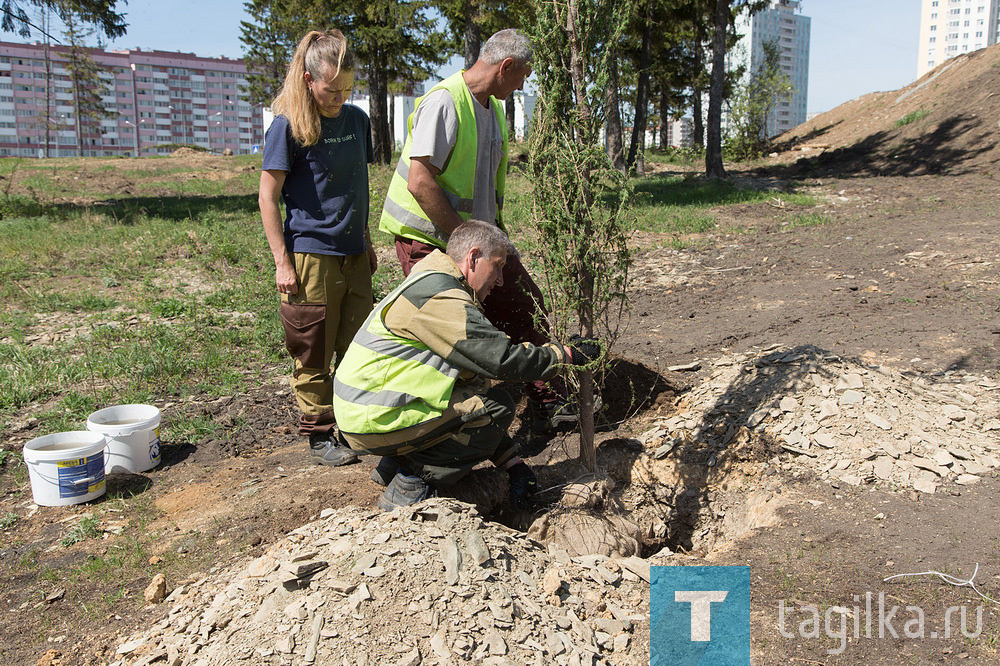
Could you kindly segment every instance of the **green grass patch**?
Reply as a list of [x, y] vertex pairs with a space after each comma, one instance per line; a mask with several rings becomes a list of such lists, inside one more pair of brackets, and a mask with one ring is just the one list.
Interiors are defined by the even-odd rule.
[[96, 538], [100, 536], [101, 532], [99, 525], [99, 520], [93, 516], [89, 516], [81, 519], [81, 521], [70, 529], [60, 542], [63, 547], [69, 547], [84, 540]]
[[[721, 206], [762, 202], [774, 199], [774, 191], [743, 187], [727, 181], [710, 180], [699, 177], [654, 176], [635, 180], [634, 184], [636, 193], [636, 228], [643, 231], [680, 234], [697, 234], [712, 230], [715, 226], [716, 220], [710, 209]], [[812, 197], [795, 193], [782, 193], [781, 198], [788, 204], [806, 206], [815, 203]]]
[[12, 527], [19, 520], [19, 516], [15, 513], [11, 512], [6, 512], [0, 515], [0, 530], [6, 530]]
[[783, 223], [784, 229], [792, 229], [802, 227], [816, 226], [827, 223], [831, 220], [824, 215], [819, 213], [801, 213], [794, 215], [788, 222]]
[[919, 109], [907, 114], [895, 121], [894, 126], [897, 128], [907, 125], [920, 120], [928, 116], [930, 112], [922, 109]]

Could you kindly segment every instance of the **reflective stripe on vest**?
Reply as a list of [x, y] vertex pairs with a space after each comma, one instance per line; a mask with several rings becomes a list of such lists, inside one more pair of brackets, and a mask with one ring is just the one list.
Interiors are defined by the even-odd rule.
[[437, 271], [427, 271], [413, 274], [383, 300], [370, 315], [355, 337], [338, 367], [334, 380], [333, 404], [338, 426], [343, 431], [354, 434], [371, 434], [392, 432], [428, 421], [441, 415], [448, 404], [460, 369], [432, 351], [422, 343], [395, 335], [384, 326], [384, 315], [405, 289], [427, 276], [444, 273]]
[[[452, 206], [464, 221], [471, 216], [475, 184], [477, 136], [474, 101], [460, 71], [434, 86], [429, 93], [441, 89], [449, 90], [455, 105], [458, 122], [458, 137], [445, 169], [435, 179]], [[407, 119], [407, 133], [405, 143], [387, 193], [379, 225], [380, 229], [394, 235], [421, 241], [442, 248], [446, 248], [447, 236], [431, 222], [407, 188], [411, 150], [413, 116], [426, 95], [417, 100], [413, 111]], [[491, 96], [491, 103], [503, 137], [502, 156], [495, 176], [497, 204], [497, 225], [503, 228], [501, 217], [507, 167], [508, 133], [503, 105]]]

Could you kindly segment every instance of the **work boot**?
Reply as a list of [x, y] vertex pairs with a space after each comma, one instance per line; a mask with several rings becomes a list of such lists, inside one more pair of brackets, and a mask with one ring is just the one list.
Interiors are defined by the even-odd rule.
[[399, 470], [399, 464], [391, 457], [385, 456], [380, 459], [378, 464], [371, 474], [370, 479], [379, 485], [384, 487], [389, 485], [393, 478]]
[[332, 433], [314, 433], [309, 435], [309, 441], [311, 454], [315, 462], [319, 464], [336, 467], [353, 463], [359, 460], [357, 453], [350, 448], [339, 432], [335, 438], [331, 437]]
[[435, 492], [433, 488], [419, 477], [405, 475], [399, 471], [392, 479], [377, 502], [377, 506], [384, 511], [391, 511], [396, 508], [413, 504], [434, 496]]

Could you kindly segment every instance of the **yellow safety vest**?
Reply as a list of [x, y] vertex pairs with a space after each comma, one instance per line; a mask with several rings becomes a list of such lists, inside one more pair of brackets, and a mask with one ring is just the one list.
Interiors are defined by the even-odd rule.
[[433, 352], [423, 343], [396, 335], [387, 329], [384, 322], [385, 314], [405, 288], [430, 275], [447, 274], [437, 271], [424, 271], [412, 274], [377, 306], [356, 335], [339, 365], [334, 378], [333, 405], [338, 429], [351, 434], [383, 434], [416, 425], [439, 417], [448, 406], [460, 369]]
[[[479, 104], [473, 98], [460, 71], [437, 84], [428, 93], [441, 89], [447, 89], [454, 100], [458, 121], [458, 135], [445, 169], [435, 178], [452, 206], [463, 220], [468, 220], [471, 214], [474, 192], [477, 150], [477, 133], [474, 104]], [[416, 100], [414, 111], [408, 118], [406, 140], [386, 197], [379, 225], [380, 230], [398, 236], [424, 242], [445, 249], [448, 236], [432, 223], [407, 188], [410, 163], [413, 117], [426, 95]], [[501, 216], [507, 168], [508, 132], [503, 106], [495, 97], [490, 99], [503, 139], [501, 162], [496, 173], [497, 223], [502, 229]]]

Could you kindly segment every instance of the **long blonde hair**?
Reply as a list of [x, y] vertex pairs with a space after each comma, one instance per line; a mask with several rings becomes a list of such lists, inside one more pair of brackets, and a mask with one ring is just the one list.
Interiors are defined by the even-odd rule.
[[304, 75], [307, 71], [314, 80], [325, 80], [326, 75], [332, 71], [331, 81], [342, 71], [353, 71], [355, 67], [355, 58], [348, 46], [344, 36], [337, 28], [325, 31], [310, 31], [300, 41], [293, 55], [280, 91], [271, 104], [275, 114], [283, 114], [289, 121], [293, 137], [300, 145], [309, 146], [318, 142], [321, 130], [319, 109], [305, 81]]

